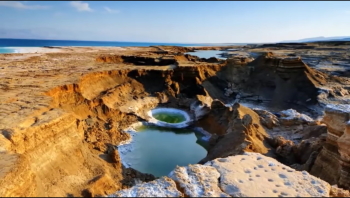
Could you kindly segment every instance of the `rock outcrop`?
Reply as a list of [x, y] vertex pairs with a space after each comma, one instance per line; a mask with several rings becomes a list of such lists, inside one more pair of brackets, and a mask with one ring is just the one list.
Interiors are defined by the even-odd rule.
[[211, 114], [199, 121], [202, 127], [207, 131], [216, 132], [217, 138], [211, 142], [212, 146], [209, 148], [208, 155], [199, 162], [202, 163], [220, 157], [226, 157], [232, 155], [240, 154], [245, 151], [257, 152], [259, 153], [268, 154], [271, 147], [268, 145], [267, 140], [268, 135], [265, 130], [260, 121], [259, 115], [252, 110], [238, 103], [234, 104], [233, 107], [226, 107], [219, 101], [213, 101], [211, 109]]
[[337, 184], [341, 187], [343, 187], [346, 189], [350, 189], [350, 185], [349, 181], [350, 177], [350, 173], [349, 144], [350, 146], [349, 135], [350, 105], [328, 105], [325, 110], [325, 115], [323, 121], [327, 126], [327, 139], [326, 143], [317, 158], [314, 165], [311, 170], [311, 174], [312, 174], [332, 184]]
[[318, 94], [319, 87], [326, 84], [327, 75], [324, 74], [307, 66], [300, 58], [290, 58], [281, 56], [277, 56], [272, 53], [267, 53], [258, 57], [253, 61], [246, 64], [237, 64], [229, 59], [227, 65], [218, 74], [219, 78], [225, 80], [228, 86], [224, 87], [228, 90], [227, 95], [232, 95], [234, 98], [238, 92], [250, 93], [251, 97], [259, 96], [260, 100], [269, 101], [270, 106], [278, 107], [284, 109], [290, 108], [290, 104], [311, 105], [318, 103]]
[[305, 171], [300, 172], [293, 169], [280, 163], [274, 159], [257, 153], [248, 153], [241, 155], [233, 156], [225, 158], [220, 158], [210, 161], [203, 165], [190, 165], [186, 167], [177, 167], [167, 177], [163, 177], [152, 182], [135, 185], [134, 187], [120, 191], [108, 196], [111, 197], [121, 197], [144, 196], [154, 197], [158, 196], [167, 197], [209, 197], [279, 197], [283, 196], [292, 197], [305, 197], [310, 196], [315, 197], [326, 197], [330, 196], [331, 186], [326, 182], [311, 175]]
[[[235, 58], [224, 61], [217, 59], [203, 59], [181, 53], [193, 50], [189, 48], [159, 46], [147, 48], [106, 48], [98, 50], [90, 48], [62, 48], [63, 53], [13, 54], [0, 55], [1, 68], [0, 88], [3, 92], [0, 97], [0, 196], [102, 196], [131, 186], [142, 181], [151, 181], [155, 177], [122, 167], [117, 151], [112, 147], [130, 137], [122, 131], [132, 123], [144, 120], [143, 114], [150, 109], [159, 106], [191, 109], [196, 118], [200, 120], [196, 123], [212, 134], [211, 145], [208, 156], [201, 163], [220, 157], [225, 157], [251, 151], [269, 155], [275, 153], [279, 157], [287, 158], [292, 154], [299, 170], [309, 170], [311, 166], [314, 173], [332, 183], [347, 187], [348, 164], [346, 123], [349, 118], [346, 113], [328, 113], [324, 121], [330, 127], [326, 143], [321, 154], [317, 155], [323, 142], [323, 127], [316, 125], [308, 125], [309, 121], [293, 111], [279, 116], [269, 113], [264, 116], [257, 112], [238, 104], [232, 107], [227, 107], [221, 103], [250, 96], [242, 92], [247, 91], [254, 95], [260, 95], [262, 99], [280, 100], [289, 107], [290, 102], [310, 104], [330, 97], [348, 97], [348, 91], [341, 86], [320, 94], [317, 90], [320, 85], [324, 85], [328, 77], [307, 67], [299, 58], [287, 59], [277, 57], [270, 53], [264, 55], [252, 62], [251, 59]], [[168, 179], [164, 179], [159, 188], [166, 187], [172, 190], [172, 196], [231, 196], [233, 192], [221, 180], [223, 174], [231, 174], [222, 169], [206, 164], [176, 169]], [[271, 147], [268, 129], [284, 137], [293, 137], [286, 135], [284, 125], [297, 130], [292, 134], [294, 139], [272, 139], [277, 141], [275, 150]], [[190, 184], [196, 180], [192, 176], [202, 181], [209, 180], [213, 191], [206, 191], [206, 182], [197, 182], [203, 191], [192, 192]], [[155, 195], [150, 192], [139, 192], [135, 195]], [[347, 81], [332, 78], [342, 83]], [[178, 182], [184, 183], [180, 189]], [[298, 143], [297, 138], [305, 140]], [[315, 155], [317, 159], [313, 166]], [[168, 193], [164, 191], [160, 195]]]

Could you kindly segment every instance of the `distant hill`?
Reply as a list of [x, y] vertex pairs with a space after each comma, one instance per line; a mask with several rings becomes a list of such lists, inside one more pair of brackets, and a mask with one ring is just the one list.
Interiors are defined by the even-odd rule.
[[301, 43], [308, 42], [325, 41], [350, 41], [350, 36], [345, 36], [329, 37], [324, 37], [323, 36], [319, 37], [307, 38], [296, 40], [287, 40], [279, 42], [281, 43], [290, 43], [294, 42]]

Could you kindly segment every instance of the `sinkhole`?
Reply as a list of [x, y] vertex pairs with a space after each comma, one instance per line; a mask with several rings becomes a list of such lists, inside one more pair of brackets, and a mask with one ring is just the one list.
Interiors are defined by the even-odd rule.
[[157, 108], [148, 112], [149, 119], [148, 122], [141, 124], [137, 127], [130, 127], [134, 130], [128, 130], [132, 138], [129, 143], [117, 146], [121, 159], [124, 166], [133, 168], [141, 172], [152, 174], [158, 177], [167, 175], [177, 166], [185, 166], [197, 163], [207, 155], [208, 141], [210, 135], [203, 132], [203, 129], [194, 127], [190, 128], [188, 127], [191, 121], [190, 117], [187, 112], [178, 109], [170, 108]]
[[207, 142], [202, 137], [203, 135], [194, 130], [188, 129], [180, 129], [174, 128], [174, 129], [148, 125], [142, 125], [135, 130], [132, 134], [132, 141], [128, 144], [118, 146], [118, 148], [122, 162], [126, 167], [130, 167], [144, 173], [148, 173], [158, 177], [167, 175], [177, 166], [186, 166], [189, 164], [193, 164], [197, 163], [207, 155]]

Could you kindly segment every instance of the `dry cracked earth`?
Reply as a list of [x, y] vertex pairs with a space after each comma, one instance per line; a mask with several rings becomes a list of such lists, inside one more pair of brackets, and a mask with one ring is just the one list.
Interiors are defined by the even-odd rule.
[[[348, 130], [350, 89], [349, 69], [350, 63], [349, 42], [324, 42], [323, 43], [250, 45], [246, 46], [186, 47], [161, 46], [143, 47], [75, 47], [47, 48], [39, 53], [13, 54], [0, 54], [0, 196], [121, 196], [145, 195], [162, 196], [280, 196], [296, 195], [309, 196], [348, 196], [350, 187], [350, 166]], [[115, 146], [131, 138], [125, 129], [134, 123], [147, 120], [146, 111], [159, 106], [185, 109], [197, 118], [194, 124], [210, 133], [208, 155], [196, 165], [176, 168], [168, 177], [159, 178], [123, 166]], [[285, 178], [290, 178], [294, 182], [300, 181], [307, 174], [306, 180], [314, 183], [311, 191], [298, 191], [298, 185], [290, 185], [282, 190], [273, 190], [249, 195], [247, 185], [254, 187], [260, 192], [258, 183], [249, 179], [250, 175], [265, 177], [265, 173], [244, 172], [242, 166], [235, 175], [230, 168], [247, 153], [268, 160], [277, 160], [278, 167], [284, 167], [282, 171], [291, 170], [286, 177], [269, 178], [286, 184]], [[186, 54], [195, 50], [218, 50], [227, 59], [203, 58]], [[192, 191], [195, 187], [211, 180], [220, 182], [212, 185], [213, 191]], [[173, 187], [174, 191], [146, 192], [153, 184]], [[251, 162], [245, 167], [268, 166], [268, 162]], [[194, 174], [197, 181], [187, 181], [188, 174]], [[195, 105], [203, 107], [198, 113], [191, 108]]]

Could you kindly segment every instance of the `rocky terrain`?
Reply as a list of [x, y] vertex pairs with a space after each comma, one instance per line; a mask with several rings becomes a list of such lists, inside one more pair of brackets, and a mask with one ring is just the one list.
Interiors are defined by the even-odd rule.
[[110, 197], [281, 197], [285, 196], [290, 197], [322, 197], [329, 196], [331, 192], [331, 187], [328, 183], [308, 174], [306, 171], [301, 172], [293, 170], [289, 167], [279, 163], [274, 159], [270, 158], [258, 153], [245, 153], [242, 155], [238, 155], [225, 158], [218, 158], [203, 165], [190, 165], [187, 167], [178, 167], [169, 174], [168, 177], [163, 177], [148, 183], [139, 184], [129, 189], [123, 190], [109, 196]]
[[[210, 47], [182, 47], [162, 46], [121, 48], [117, 47], [69, 47], [23, 54], [0, 54], [0, 166], [0, 196], [102, 196], [106, 195], [131, 196], [135, 195], [162, 196], [318, 196], [346, 196], [348, 191], [336, 187], [350, 189], [349, 182], [348, 123], [349, 117], [349, 80], [347, 74], [334, 72], [339, 66], [345, 70], [349, 61], [348, 43], [314, 43], [310, 44], [284, 44], [248, 46]], [[158, 178], [123, 166], [115, 146], [131, 137], [123, 130], [134, 123], [147, 120], [147, 110], [158, 106], [179, 108], [190, 111], [197, 121], [193, 124], [210, 133], [208, 155], [195, 165], [177, 168], [167, 177]], [[183, 54], [195, 50], [219, 49], [229, 59], [205, 58]], [[279, 168], [267, 175], [259, 166], [269, 167], [269, 160]], [[245, 166], [253, 169], [249, 173], [237, 164], [245, 155], [247, 160]], [[261, 183], [253, 182], [257, 177], [274, 180]], [[301, 190], [300, 186], [310, 186], [310, 191]], [[281, 185], [281, 190], [275, 189], [270, 185]], [[246, 190], [253, 185], [256, 190]], [[258, 189], [271, 189], [271, 191], [261, 191]], [[322, 67], [326, 62], [328, 70]], [[195, 110], [200, 105], [200, 111]], [[213, 189], [207, 191], [199, 189]]]

